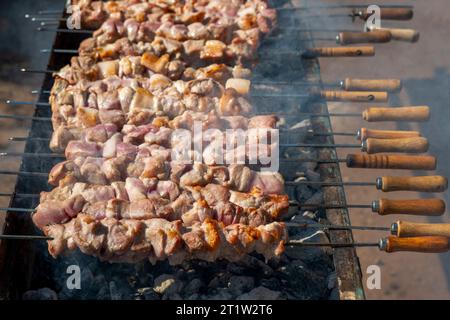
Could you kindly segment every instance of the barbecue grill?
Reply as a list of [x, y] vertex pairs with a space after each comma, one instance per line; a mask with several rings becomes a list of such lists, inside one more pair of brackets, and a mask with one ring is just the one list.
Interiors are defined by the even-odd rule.
[[[264, 41], [259, 50], [261, 59], [254, 69], [255, 86], [251, 102], [257, 109], [257, 113], [278, 113], [285, 121], [285, 128], [293, 127], [296, 129], [281, 129], [280, 171], [287, 182], [287, 192], [293, 203], [299, 204], [298, 210], [293, 206], [285, 220], [295, 224], [288, 227], [293, 246], [287, 247], [287, 255], [276, 262], [264, 263], [259, 255], [251, 255], [244, 263], [228, 263], [221, 261], [210, 263], [193, 261], [178, 267], [171, 267], [164, 262], [151, 267], [147, 262], [134, 265], [110, 265], [79, 253], [56, 259], [50, 258], [44, 241], [2, 240], [0, 250], [0, 296], [10, 299], [21, 299], [26, 291], [42, 288], [51, 288], [63, 298], [103, 298], [124, 299], [145, 296], [144, 283], [156, 275], [180, 277], [187, 280], [199, 277], [211, 281], [207, 289], [203, 289], [203, 297], [216, 298], [233, 298], [231, 294], [220, 290], [221, 283], [234, 275], [247, 276], [258, 270], [258, 274], [250, 285], [255, 287], [264, 285], [276, 291], [281, 290], [281, 298], [328, 299], [333, 288], [327, 288], [326, 281], [335, 283], [334, 293], [341, 299], [364, 299], [364, 294], [359, 263], [353, 243], [349, 217], [342, 180], [338, 164], [345, 161], [349, 167], [354, 166], [388, 168], [393, 166], [394, 158], [378, 157], [376, 163], [337, 158], [334, 136], [352, 134], [333, 132], [327, 107], [326, 100], [372, 101], [377, 98], [384, 100], [383, 93], [371, 92], [352, 95], [344, 91], [323, 93], [327, 86], [321, 82], [318, 56], [371, 55], [371, 47], [342, 49], [338, 48], [324, 49], [316, 48], [317, 38], [302, 10], [292, 10], [292, 4], [279, 1], [272, 4], [279, 9], [280, 28], [268, 41]], [[40, 119], [51, 117], [50, 108], [44, 104], [36, 106], [29, 133], [25, 143], [24, 156], [22, 161], [10, 208], [35, 208], [39, 198], [23, 196], [51, 190], [45, 174], [61, 159], [45, 156], [52, 153], [47, 143], [53, 132], [51, 122]], [[88, 32], [57, 31], [46, 70], [58, 70], [69, 62], [73, 50], [77, 50], [80, 42], [89, 36]], [[6, 217], [4, 235], [30, 235], [39, 234], [28, 213], [9, 210]], [[67, 277], [66, 267], [73, 264], [79, 265], [81, 270], [87, 270], [82, 276], [92, 280], [87, 293], [74, 293], [64, 289], [64, 282]], [[297, 246], [295, 240], [307, 238], [319, 231], [319, 242], [327, 241], [338, 244], [350, 244], [330, 250]], [[38, 94], [38, 101], [45, 102], [53, 83], [52, 73], [45, 71], [45, 78]], [[419, 163], [427, 168], [435, 167], [435, 159], [422, 157], [409, 166]], [[341, 228], [328, 228], [326, 237], [316, 227], [318, 220]], [[284, 17], [295, 17], [295, 30], [284, 26]], [[56, 30], [66, 30], [65, 19], [67, 15], [63, 13]], [[428, 120], [428, 111], [420, 110], [417, 120]], [[302, 82], [303, 86], [278, 85], [282, 83]], [[396, 81], [389, 84], [393, 92], [400, 88]], [[342, 87], [352, 88], [350, 81], [344, 81]], [[353, 11], [353, 18], [364, 15], [358, 11]], [[304, 267], [308, 270], [302, 274], [296, 268]], [[293, 284], [287, 283], [290, 277], [302, 277], [293, 280]], [[118, 288], [126, 285], [130, 288], [123, 292]], [[361, 185], [373, 185], [382, 186], [378, 183], [361, 183]], [[407, 158], [396, 165], [401, 169]], [[311, 87], [317, 92], [322, 89], [321, 94], [312, 94]], [[442, 214], [442, 210], [434, 208], [436, 214]], [[380, 208], [375, 205], [369, 205], [375, 211]], [[300, 228], [301, 223], [313, 227]], [[447, 182], [440, 181], [441, 190]], [[226, 274], [222, 278], [214, 274]], [[311, 210], [305, 210], [309, 203]], [[368, 42], [377, 41], [375, 37]], [[280, 287], [288, 288], [285, 292]], [[307, 56], [299, 57], [306, 52]]]

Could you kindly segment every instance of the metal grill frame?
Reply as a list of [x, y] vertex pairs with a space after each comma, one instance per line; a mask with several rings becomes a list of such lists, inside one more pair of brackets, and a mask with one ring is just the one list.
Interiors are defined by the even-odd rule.
[[[46, 242], [36, 245], [36, 241], [2, 240], [0, 246], [0, 297], [8, 299], [21, 299], [21, 293], [40, 285], [44, 286], [50, 279], [36, 279], [35, 272], [45, 274], [41, 268], [45, 268], [45, 263], [40, 254], [40, 250], [46, 250]], [[338, 282], [340, 299], [365, 299], [360, 265], [355, 248], [335, 248], [333, 252], [333, 260]], [[33, 234], [37, 231], [28, 215], [23, 215], [12, 212], [6, 212], [4, 234]], [[18, 176], [14, 193], [39, 193], [44, 187], [49, 188], [45, 178]], [[77, 48], [80, 41], [86, 37], [79, 34], [72, 34], [56, 33], [52, 48], [65, 49]], [[31, 158], [22, 158], [20, 171], [40, 171], [49, 170], [57, 160], [46, 159], [35, 160]], [[322, 187], [325, 203], [335, 203], [346, 204], [345, 194], [343, 186], [336, 187]], [[315, 83], [321, 83], [319, 59], [300, 60], [307, 72], [305, 79]], [[320, 164], [319, 172], [323, 181], [342, 181], [339, 164]], [[348, 209], [328, 209], [325, 214], [330, 223], [340, 225], [350, 225]], [[313, 117], [311, 120], [314, 130], [328, 133], [332, 132], [330, 117], [319, 118]], [[351, 231], [330, 230], [329, 234], [331, 242], [353, 242], [353, 236]], [[66, 64], [69, 55], [56, 54], [51, 52], [47, 69], [56, 70]], [[26, 141], [25, 152], [34, 153], [42, 153], [51, 152], [46, 142]], [[302, 106], [307, 112], [328, 113], [328, 108], [325, 101], [314, 101]], [[45, 126], [49, 126], [51, 131], [51, 124], [38, 121], [32, 121], [29, 137], [43, 136], [38, 133]], [[338, 157], [335, 149], [327, 148], [317, 150], [321, 159], [331, 159]], [[13, 196], [10, 202], [10, 207], [26, 207], [28, 199], [23, 199]], [[50, 108], [36, 108], [33, 116], [44, 117], [51, 116]], [[53, 82], [52, 76], [46, 73], [41, 89], [50, 88]], [[335, 143], [332, 135], [322, 138], [328, 143]], [[40, 94], [38, 101], [44, 101], [47, 96]], [[60, 22], [59, 28], [65, 28], [64, 22]], [[311, 34], [307, 35], [311, 40]]]

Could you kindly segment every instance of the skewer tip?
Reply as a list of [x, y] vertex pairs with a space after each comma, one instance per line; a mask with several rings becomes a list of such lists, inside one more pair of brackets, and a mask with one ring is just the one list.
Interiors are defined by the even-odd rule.
[[48, 53], [52, 50], [48, 49], [41, 49], [40, 52], [43, 53]]

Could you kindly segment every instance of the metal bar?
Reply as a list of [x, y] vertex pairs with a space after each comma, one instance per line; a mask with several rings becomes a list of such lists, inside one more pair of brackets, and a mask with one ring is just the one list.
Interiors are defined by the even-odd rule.
[[291, 205], [291, 206], [300, 208], [304, 208], [325, 209], [331, 209], [350, 208], [372, 208], [372, 205], [364, 204], [335, 204], [337, 205], [331, 204], [299, 204], [294, 202], [289, 204]]
[[390, 231], [391, 229], [390, 227], [368, 226], [353, 226], [325, 224], [317, 223], [297, 223], [285, 222], [285, 225], [289, 227], [315, 227], [324, 229], [345, 230], [354, 230], [375, 231]]
[[[295, 7], [275, 7], [276, 10], [279, 11], [305, 10], [306, 11], [310, 10], [323, 9], [334, 9], [351, 8], [349, 9], [358, 8], [367, 8], [368, 4], [343, 4], [339, 5], [320, 5]], [[384, 5], [379, 5], [380, 8], [398, 8], [413, 9], [414, 7], [413, 5], [397, 4], [382, 4]]]
[[42, 32], [48, 32], [63, 33], [82, 34], [93, 34], [93, 31], [91, 30], [77, 29], [63, 29], [59, 28], [55, 29], [49, 29], [45, 27], [39, 27], [35, 30]]
[[59, 22], [68, 20], [66, 18], [62, 18], [46, 17], [36, 17], [34, 16], [29, 19], [34, 22], [39, 22], [43, 21], [48, 22], [48, 21], [55, 22]]
[[6, 175], [13, 175], [30, 176], [48, 176], [48, 173], [44, 172], [34, 172], [18, 171], [0, 170], [0, 176], [1, 174]]
[[31, 94], [49, 94], [52, 92], [49, 90], [33, 90], [32, 89]]
[[[353, 113], [349, 112], [343, 113], [324, 113], [304, 112], [299, 112], [295, 113], [277, 113], [277, 115], [282, 116], [298, 115], [300, 116], [321, 117], [362, 117], [362, 113]], [[271, 115], [275, 113], [276, 112], [271, 112], [265, 111], [267, 112], [258, 112], [258, 115]]]
[[304, 180], [306, 181], [285, 181], [285, 185], [288, 186], [308, 185], [329, 186], [377, 186], [377, 182], [333, 182], [313, 181], [308, 181]]
[[42, 26], [43, 27], [52, 25], [53, 26], [58, 26], [59, 24], [59, 22], [57, 21], [46, 21], [48, 22], [42, 21], [44, 22], [40, 22], [40, 26]]
[[54, 53], [71, 54], [78, 54], [78, 50], [70, 49], [41, 49], [40, 52], [43, 53], [49, 53], [54, 52]]
[[290, 143], [288, 144], [280, 144], [280, 147], [302, 147], [321, 148], [362, 148], [361, 144], [322, 144], [294, 143]]
[[303, 242], [296, 240], [292, 240], [288, 241], [287, 245], [291, 245], [307, 247], [327, 247], [338, 248], [359, 247], [379, 247], [379, 243], [362, 243], [364, 242], [358, 243], [319, 243]]
[[65, 157], [64, 154], [52, 153], [36, 153], [16, 152], [0, 152], [0, 157], [42, 157], [59, 158], [63, 158]]
[[35, 69], [21, 68], [20, 70], [21, 72], [32, 73], [54, 73], [59, 71], [56, 70], [43, 70]]
[[6, 211], [17, 212], [21, 212], [30, 213], [35, 212], [35, 209], [25, 208], [20, 208], [4, 207], [0, 207], [0, 211]]
[[[333, 186], [375, 186], [378, 184], [375, 182], [332, 182], [312, 181], [285, 181], [286, 186], [309, 185]], [[47, 176], [48, 174], [49, 173], [37, 172], [12, 171], [0, 170], [0, 174], [13, 175], [40, 175]]]
[[[299, 115], [303, 116], [320, 117], [360, 117], [362, 113], [294, 113], [290, 114], [279, 114], [280, 116]], [[51, 117], [40, 117], [28, 116], [14, 115], [10, 115], [0, 114], [0, 118], [11, 119], [26, 120], [47, 121], [51, 121]], [[259, 112], [258, 114], [261, 115], [268, 114], [272, 114], [275, 112]]]
[[349, 132], [323, 132], [315, 133], [316, 132], [312, 133], [314, 136], [357, 136], [357, 133]]
[[32, 137], [11, 137], [7, 140], [14, 142], [19, 142], [34, 141], [42, 141], [46, 142], [50, 141], [50, 138]]
[[14, 196], [24, 198], [31, 198], [38, 197], [41, 195], [37, 194], [33, 194], [15, 193], [0, 193], [0, 197], [10, 197]]
[[38, 11], [38, 15], [54, 14], [59, 14], [57, 15], [61, 14], [61, 10], [53, 9], [55, 10], [40, 10]]
[[5, 101], [6, 104], [11, 105], [18, 105], [35, 106], [43, 106], [47, 107], [51, 105], [50, 104], [46, 102], [41, 102], [23, 101], [18, 101], [9, 99]]

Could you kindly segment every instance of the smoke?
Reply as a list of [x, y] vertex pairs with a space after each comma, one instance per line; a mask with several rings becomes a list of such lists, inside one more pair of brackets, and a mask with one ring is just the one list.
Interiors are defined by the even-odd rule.
[[59, 9], [63, 10], [64, 3], [60, 1], [44, 0], [35, 1], [31, 0], [11, 1], [2, 0], [0, 3], [0, 24], [2, 31], [0, 37], [0, 79], [22, 83], [30, 83], [40, 85], [40, 77], [32, 76], [25, 76], [18, 71], [20, 67], [27, 66], [33, 66], [37, 68], [45, 68], [48, 61], [48, 54], [40, 54], [38, 50], [51, 47], [55, 33], [51, 32], [39, 32], [35, 30], [39, 26], [39, 22], [33, 22], [25, 18], [25, 14], [36, 14], [39, 10], [48, 9]]

